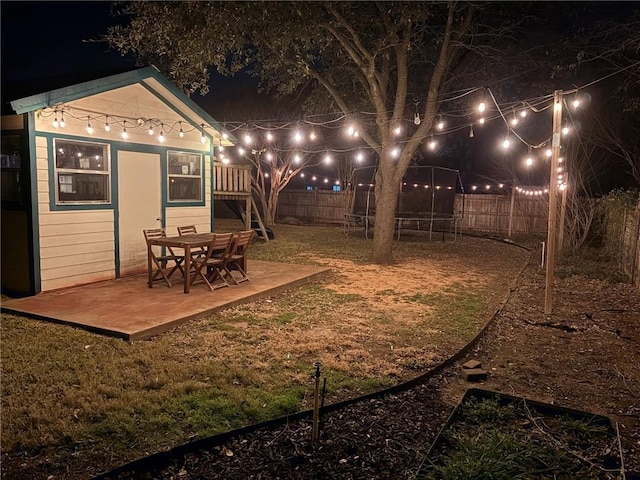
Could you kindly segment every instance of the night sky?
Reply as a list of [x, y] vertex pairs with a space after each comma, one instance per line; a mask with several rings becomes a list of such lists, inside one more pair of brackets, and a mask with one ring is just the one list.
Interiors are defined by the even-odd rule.
[[[136, 68], [133, 60], [124, 58], [117, 52], [109, 49], [106, 43], [88, 41], [95, 40], [107, 32], [108, 27], [124, 21], [110, 15], [112, 6], [110, 2], [61, 2], [1, 1], [1, 65], [3, 114], [10, 113], [7, 109], [7, 102], [13, 99]], [[230, 80], [214, 75], [211, 82], [211, 91], [205, 98], [196, 93], [192, 99], [219, 121], [225, 121], [223, 104], [236, 103], [247, 97], [248, 91], [255, 98], [257, 87], [256, 80], [249, 80], [247, 76]], [[619, 3], [601, 2], [593, 4], [602, 12], [628, 16], [628, 9], [640, 8], [638, 2]], [[559, 16], [555, 18], [563, 31], [572, 24], [567, 20], [572, 12], [571, 2], [560, 2]], [[478, 151], [473, 155], [481, 163], [486, 163]], [[482, 139], [476, 138], [476, 145]]]

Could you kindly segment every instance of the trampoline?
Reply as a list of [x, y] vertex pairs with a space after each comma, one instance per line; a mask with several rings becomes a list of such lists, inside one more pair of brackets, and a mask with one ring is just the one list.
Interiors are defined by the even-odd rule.
[[[455, 213], [454, 208], [456, 189], [460, 178], [457, 170], [433, 166], [410, 166], [405, 173], [399, 193], [394, 221], [398, 240], [402, 229], [428, 230], [430, 240], [434, 232], [441, 232], [444, 234], [447, 230], [456, 240], [458, 233], [458, 221], [463, 217]], [[364, 167], [354, 170], [351, 181], [352, 196], [348, 211], [344, 215], [344, 226], [346, 235], [354, 228], [363, 228], [367, 239], [371, 228], [375, 227], [375, 181], [376, 167]]]

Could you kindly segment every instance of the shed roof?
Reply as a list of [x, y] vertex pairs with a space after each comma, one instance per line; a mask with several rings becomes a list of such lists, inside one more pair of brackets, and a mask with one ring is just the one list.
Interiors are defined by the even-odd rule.
[[[51, 107], [128, 86], [140, 84], [156, 96], [173, 105], [182, 104], [185, 108], [179, 109], [184, 113], [195, 123], [204, 124], [220, 134], [223, 130], [222, 126], [211, 116], [173, 84], [154, 66], [151, 66], [88, 81], [32, 95], [14, 100], [10, 102], [12, 108], [19, 114], [31, 112], [42, 108]], [[238, 140], [229, 135], [230, 141], [234, 143]]]

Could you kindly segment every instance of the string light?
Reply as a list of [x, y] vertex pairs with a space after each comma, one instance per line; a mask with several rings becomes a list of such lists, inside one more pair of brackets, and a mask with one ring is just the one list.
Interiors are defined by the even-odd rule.
[[357, 162], [362, 162], [364, 159], [364, 154], [360, 151], [356, 154], [356, 158], [355, 156]]
[[486, 109], [486, 105], [484, 101], [480, 102], [477, 108], [480, 113], [483, 113]]
[[161, 123], [160, 132], [158, 139], [160, 143], [164, 143], [165, 142], [165, 138], [163, 129], [163, 125]]
[[294, 135], [294, 139], [296, 143], [300, 143], [302, 140], [302, 135], [299, 130], [296, 130]]
[[511, 143], [509, 138], [505, 138], [502, 143], [502, 146], [505, 150], [509, 148]]
[[402, 133], [402, 130], [400, 126], [397, 126], [394, 130], [395, 135], [398, 136]]
[[272, 131], [268, 131], [266, 135], [266, 138], [268, 142], [270, 142], [274, 140], [274, 135], [270, 132]]
[[445, 126], [445, 122], [443, 120], [441, 116], [440, 116], [438, 121], [436, 127], [438, 130], [443, 130]]
[[126, 127], [126, 121], [124, 121], [123, 124], [123, 129], [121, 135], [122, 138], [126, 140], [128, 137], [128, 133]]
[[250, 145], [252, 142], [252, 138], [250, 134], [245, 132], [244, 141], [246, 145]]
[[154, 134], [154, 129], [152, 125], [150, 124], [148, 131], [149, 136], [153, 136]]
[[204, 124], [201, 124], [201, 135], [200, 140], [202, 144], [205, 144], [207, 141], [207, 139], [205, 135], [204, 126], [205, 128]]
[[64, 128], [66, 124], [64, 118], [64, 113], [65, 112], [61, 111], [61, 116], [59, 124], [61, 128]]
[[57, 110], [55, 110], [54, 115], [54, 119], [52, 124], [54, 128], [58, 128], [59, 127], [59, 123], [57, 115], [58, 114]]
[[182, 123], [180, 121], [179, 137], [182, 138], [184, 137], [184, 132], [182, 127]]
[[91, 124], [91, 117], [89, 116], [86, 130], [89, 135], [93, 134], [94, 132], [94, 130]]
[[108, 121], [108, 114], [105, 118], [105, 126], [104, 128], [106, 132], [108, 132], [112, 129], [111, 128]]
[[436, 143], [432, 135], [429, 144], [429, 148], [430, 150], [434, 150], [435, 149], [437, 144]]

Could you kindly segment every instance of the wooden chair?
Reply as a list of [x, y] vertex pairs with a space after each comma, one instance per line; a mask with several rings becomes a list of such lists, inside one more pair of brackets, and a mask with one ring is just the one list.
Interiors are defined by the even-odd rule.
[[[222, 234], [215, 234], [212, 241], [207, 247], [204, 256], [193, 258], [192, 261], [195, 269], [192, 279], [193, 284], [199, 277], [203, 280], [211, 291], [223, 287], [230, 285], [225, 278], [226, 268], [226, 264], [233, 241], [233, 233], [224, 233]], [[216, 280], [220, 280], [219, 284], [215, 284]]]
[[[238, 233], [228, 257], [226, 265], [226, 271], [228, 275], [236, 285], [249, 279], [246, 272], [247, 268], [247, 251], [254, 234], [254, 230], [247, 230]], [[234, 271], [238, 271], [241, 276], [236, 277], [231, 273]]]
[[[153, 229], [144, 229], [143, 232], [147, 245], [151, 252], [151, 258], [154, 265], [155, 269], [149, 283], [150, 289], [154, 282], [163, 279], [170, 288], [171, 286], [170, 278], [178, 269], [184, 277], [184, 271], [182, 267], [184, 260], [184, 256], [176, 255], [171, 247], [166, 247], [166, 252], [159, 246], [149, 246], [149, 241], [158, 238], [166, 237], [166, 233], [164, 228], [157, 228]], [[173, 266], [167, 274], [165, 271], [169, 262], [174, 262]]]
[[[185, 226], [178, 226], [177, 229], [179, 236], [186, 235], [193, 235], [197, 234], [196, 225], [187, 225]], [[206, 255], [206, 249], [203, 247], [197, 247], [191, 250], [191, 257], [200, 257]]]

